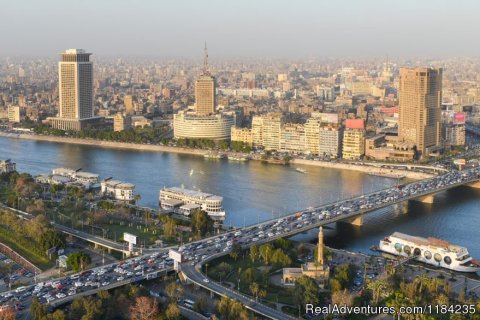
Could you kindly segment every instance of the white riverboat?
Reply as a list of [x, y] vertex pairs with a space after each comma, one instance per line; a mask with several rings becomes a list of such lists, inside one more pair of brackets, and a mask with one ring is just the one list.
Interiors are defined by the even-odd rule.
[[210, 194], [198, 191], [175, 187], [167, 188], [165, 187], [160, 190], [159, 198], [159, 202], [161, 209], [170, 210], [184, 215], [189, 216], [192, 211], [196, 209], [200, 209], [206, 212], [209, 216], [219, 218], [225, 216], [225, 211], [223, 207], [223, 197]]
[[467, 248], [451, 244], [443, 240], [430, 237], [426, 238], [408, 235], [402, 233], [396, 232], [380, 241], [378, 250], [397, 256], [412, 257], [414, 260], [435, 266], [461, 272], [476, 272], [480, 270], [480, 263], [472, 258], [469, 254]]

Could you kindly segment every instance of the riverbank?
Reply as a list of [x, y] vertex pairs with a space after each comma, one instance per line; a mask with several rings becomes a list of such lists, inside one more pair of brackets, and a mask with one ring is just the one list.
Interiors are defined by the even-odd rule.
[[365, 165], [358, 165], [346, 163], [336, 162], [318, 161], [312, 160], [298, 159], [294, 159], [290, 161], [291, 164], [295, 164], [313, 166], [317, 166], [327, 168], [358, 171], [366, 173], [380, 176], [384, 175], [385, 177], [398, 176], [402, 176], [408, 179], [418, 180], [432, 178], [434, 175], [428, 173], [415, 171], [385, 168], [378, 167]]
[[[48, 142], [59, 143], [75, 144], [106, 148], [119, 149], [123, 149], [154, 152], [161, 152], [183, 154], [202, 156], [208, 152], [206, 150], [186, 148], [157, 145], [140, 144], [98, 140], [90, 139], [82, 139], [66, 137], [51, 136], [47, 136], [31, 134], [21, 134], [0, 132], [0, 137], [13, 138]], [[289, 163], [301, 165], [322, 167], [343, 170], [350, 170], [362, 172], [370, 174], [390, 176], [404, 176], [405, 178], [417, 180], [430, 178], [434, 175], [427, 173], [414, 171], [375, 167], [366, 165], [359, 165], [347, 163], [322, 161], [299, 159], [293, 159]]]

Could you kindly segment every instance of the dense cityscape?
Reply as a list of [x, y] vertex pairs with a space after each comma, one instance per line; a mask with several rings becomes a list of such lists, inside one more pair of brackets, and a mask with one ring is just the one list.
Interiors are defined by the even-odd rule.
[[[218, 54], [208, 41], [187, 57], [132, 56], [96, 54], [95, 47], [69, 48], [31, 56], [16, 54], [0, 56], [0, 319], [64, 320], [129, 319], [135, 320], [186, 319], [480, 319], [480, 245], [475, 239], [478, 233], [480, 194], [480, 59], [475, 56], [424, 55], [314, 56], [269, 57], [254, 55], [241, 57]], [[76, 44], [75, 36], [66, 43]]]

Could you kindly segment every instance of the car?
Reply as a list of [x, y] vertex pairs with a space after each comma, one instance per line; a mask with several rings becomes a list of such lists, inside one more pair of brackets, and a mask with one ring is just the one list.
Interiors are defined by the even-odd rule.
[[209, 283], [209, 279], [205, 278], [204, 277], [203, 282], [208, 283]]

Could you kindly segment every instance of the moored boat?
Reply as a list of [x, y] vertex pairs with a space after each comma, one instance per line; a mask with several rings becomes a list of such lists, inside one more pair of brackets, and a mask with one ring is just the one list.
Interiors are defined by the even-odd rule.
[[461, 272], [476, 272], [480, 270], [480, 263], [472, 258], [469, 254], [467, 248], [452, 244], [443, 240], [430, 237], [426, 238], [408, 235], [402, 233], [396, 232], [391, 235], [386, 237], [379, 242], [378, 250], [394, 255], [412, 258], [417, 261], [431, 265]]

